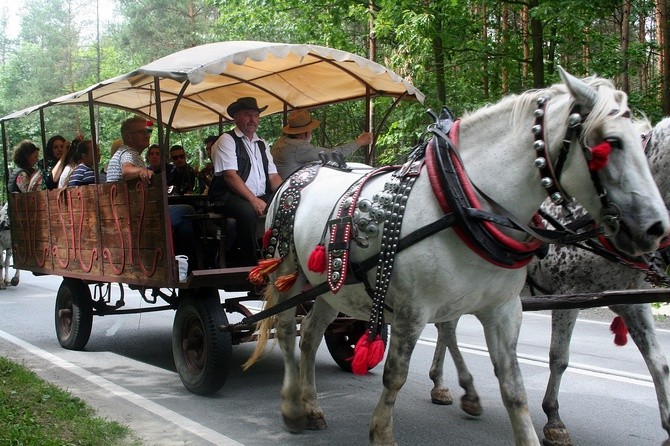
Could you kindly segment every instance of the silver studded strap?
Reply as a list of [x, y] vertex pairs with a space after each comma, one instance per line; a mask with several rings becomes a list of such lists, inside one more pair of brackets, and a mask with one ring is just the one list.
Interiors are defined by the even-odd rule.
[[383, 314], [385, 299], [389, 286], [395, 258], [399, 244], [401, 227], [408, 198], [417, 176], [413, 175], [400, 178], [394, 173], [392, 179], [385, 184], [384, 193], [392, 194], [392, 199], [383, 228], [379, 258], [378, 259], [370, 322], [370, 335], [374, 339], [377, 334], [381, 332], [384, 321]]

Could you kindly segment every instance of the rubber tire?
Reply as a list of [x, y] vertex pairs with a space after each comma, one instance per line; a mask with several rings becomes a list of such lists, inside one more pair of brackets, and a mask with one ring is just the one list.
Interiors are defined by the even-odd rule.
[[[82, 281], [78, 279], [64, 278], [57, 292], [55, 307], [55, 326], [57, 338], [59, 343], [63, 348], [71, 350], [83, 350], [91, 335], [93, 315], [92, 300], [89, 287]], [[65, 309], [65, 313], [60, 311]]]
[[[186, 389], [195, 394], [202, 395], [210, 395], [218, 391], [224, 384], [229, 374], [232, 351], [232, 336], [230, 332], [221, 331], [220, 326], [228, 323], [227, 317], [219, 299], [218, 290], [214, 289], [208, 289], [199, 291], [200, 297], [196, 296], [186, 298], [177, 308], [173, 325], [172, 338], [172, 349], [175, 366], [182, 382]], [[195, 342], [195, 346], [187, 344], [189, 338]]]
[[[324, 337], [328, 350], [334, 360], [342, 370], [352, 373], [352, 369], [351, 364], [355, 345], [368, 328], [368, 322], [357, 320], [353, 320], [349, 326], [348, 330], [344, 332], [325, 334]], [[388, 341], [388, 326], [384, 325], [380, 336], [386, 347]]]

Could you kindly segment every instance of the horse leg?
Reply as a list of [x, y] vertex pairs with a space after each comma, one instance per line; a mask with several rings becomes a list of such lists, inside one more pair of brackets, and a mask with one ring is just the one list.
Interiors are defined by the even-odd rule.
[[571, 338], [579, 312], [578, 309], [552, 311], [552, 331], [549, 358], [550, 375], [542, 404], [543, 410], [547, 416], [547, 422], [543, 429], [544, 438], [543, 443], [547, 446], [568, 446], [573, 444], [567, 429], [561, 419], [559, 413], [558, 394], [562, 377], [569, 364], [569, 347]]
[[624, 319], [630, 335], [637, 346], [644, 359], [654, 383], [661, 417], [662, 426], [670, 436], [670, 393], [669, 370], [667, 360], [659, 344], [654, 327], [653, 315], [649, 304], [614, 305], [609, 307]]
[[429, 375], [431, 379], [434, 383], [434, 387], [431, 391], [431, 401], [435, 404], [449, 405], [453, 403], [453, 398], [451, 392], [443, 383], [443, 367], [446, 349], [448, 347], [458, 373], [459, 384], [465, 390], [465, 394], [461, 398], [461, 409], [472, 416], [479, 416], [483, 413], [479, 397], [475, 388], [473, 378], [469, 371], [457, 344], [456, 329], [458, 320], [446, 322], [435, 324], [438, 331], [438, 335], [435, 352]]
[[402, 319], [394, 318], [392, 322], [392, 334], [389, 341], [387, 357], [385, 363], [383, 375], [383, 390], [377, 405], [373, 413], [370, 429], [370, 445], [379, 446], [390, 446], [395, 444], [393, 433], [393, 410], [398, 393], [406, 381], [408, 373], [411, 355], [416, 344], [426, 323], [417, 312], [415, 308], [398, 306], [394, 308], [394, 315], [404, 315]]
[[[297, 335], [295, 314], [295, 310], [287, 310], [275, 316], [276, 336], [282, 352], [284, 361], [284, 377], [280, 393], [281, 399], [280, 409], [285, 425], [290, 432], [297, 433], [305, 429], [306, 425], [306, 413], [304, 404], [301, 397], [298, 362], [295, 357], [295, 343]], [[273, 284], [269, 284], [271, 291], [280, 295], [276, 302], [280, 302], [286, 298], [299, 293], [304, 283], [304, 278], [301, 273], [298, 279], [292, 288], [287, 293], [281, 293], [277, 291]]]
[[9, 256], [5, 255], [5, 249], [0, 250], [0, 266], [2, 269], [1, 275], [2, 279], [0, 282], [0, 290], [6, 289], [6, 285], [9, 281], [8, 280], [8, 270]]
[[444, 386], [443, 377], [443, 368], [447, 346], [450, 341], [449, 337], [451, 334], [448, 325], [450, 322], [435, 323], [438, 334], [432, 363], [429, 372], [429, 376], [435, 385], [431, 391], [431, 402], [440, 405], [449, 405], [453, 404], [453, 396], [449, 388]]
[[314, 430], [322, 430], [327, 428], [323, 411], [318, 405], [315, 381], [315, 360], [317, 351], [327, 327], [338, 315], [338, 311], [325, 302], [322, 298], [317, 298], [308, 314], [301, 323], [300, 346], [301, 351], [300, 368], [300, 377], [302, 393], [302, 400], [304, 404], [307, 418], [307, 429]]
[[498, 379], [502, 398], [509, 416], [515, 437], [516, 445], [540, 445], [539, 440], [533, 426], [528, 406], [527, 398], [516, 354], [516, 349], [521, 323], [521, 299], [515, 298], [504, 303], [487, 314], [476, 314], [484, 328], [485, 336], [495, 373]]
[[[15, 273], [13, 278], [12, 278], [10, 282], [12, 286], [16, 286], [19, 284], [20, 278], [20, 270], [16, 269], [15, 268]], [[7, 262], [6, 270], [8, 270], [10, 259], [13, 255], [12, 251], [13, 250], [9, 249], [6, 252], [6, 264]]]

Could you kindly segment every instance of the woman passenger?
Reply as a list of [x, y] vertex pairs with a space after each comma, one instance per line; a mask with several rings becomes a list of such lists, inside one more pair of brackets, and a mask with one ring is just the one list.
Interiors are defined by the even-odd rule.
[[25, 139], [14, 148], [13, 159], [15, 166], [16, 166], [10, 175], [8, 183], [8, 189], [9, 193], [27, 192], [29, 184], [35, 175], [41, 175], [41, 172], [35, 168], [38, 161], [39, 154], [39, 150], [35, 144]]
[[41, 189], [53, 189], [57, 187], [57, 179], [55, 182], [52, 175], [52, 170], [57, 163], [64, 154], [66, 141], [64, 137], [60, 135], [53, 135], [47, 142], [44, 152], [44, 157], [38, 163], [38, 167], [42, 174], [42, 178], [41, 185], [35, 185], [30, 190]]

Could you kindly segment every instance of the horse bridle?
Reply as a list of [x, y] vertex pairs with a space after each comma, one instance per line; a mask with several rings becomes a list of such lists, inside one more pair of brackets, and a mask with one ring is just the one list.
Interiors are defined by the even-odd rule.
[[[575, 103], [572, 107], [568, 120], [568, 126], [558, 158], [554, 166], [550, 157], [544, 135], [544, 121], [545, 111], [549, 98], [544, 96], [537, 99], [538, 108], [534, 111], [535, 119], [532, 131], [536, 138], [533, 144], [538, 156], [535, 160], [535, 166], [539, 169], [541, 176], [541, 184], [546, 190], [549, 197], [554, 204], [563, 206], [570, 213], [566, 206], [572, 199], [561, 186], [560, 178], [573, 141], [577, 141], [587, 161], [590, 161], [592, 155], [584, 140], [581, 130], [582, 123], [588, 118], [588, 113], [582, 113], [580, 104]], [[596, 170], [590, 170], [591, 179], [602, 206], [601, 213], [604, 229], [608, 236], [615, 235], [621, 228], [620, 216], [620, 210], [609, 198], [607, 191], [603, 185]], [[605, 140], [612, 146], [620, 146], [620, 141], [616, 139]], [[615, 115], [620, 112], [616, 109], [611, 111], [608, 115]], [[626, 111], [622, 116], [630, 118], [630, 112]]]

